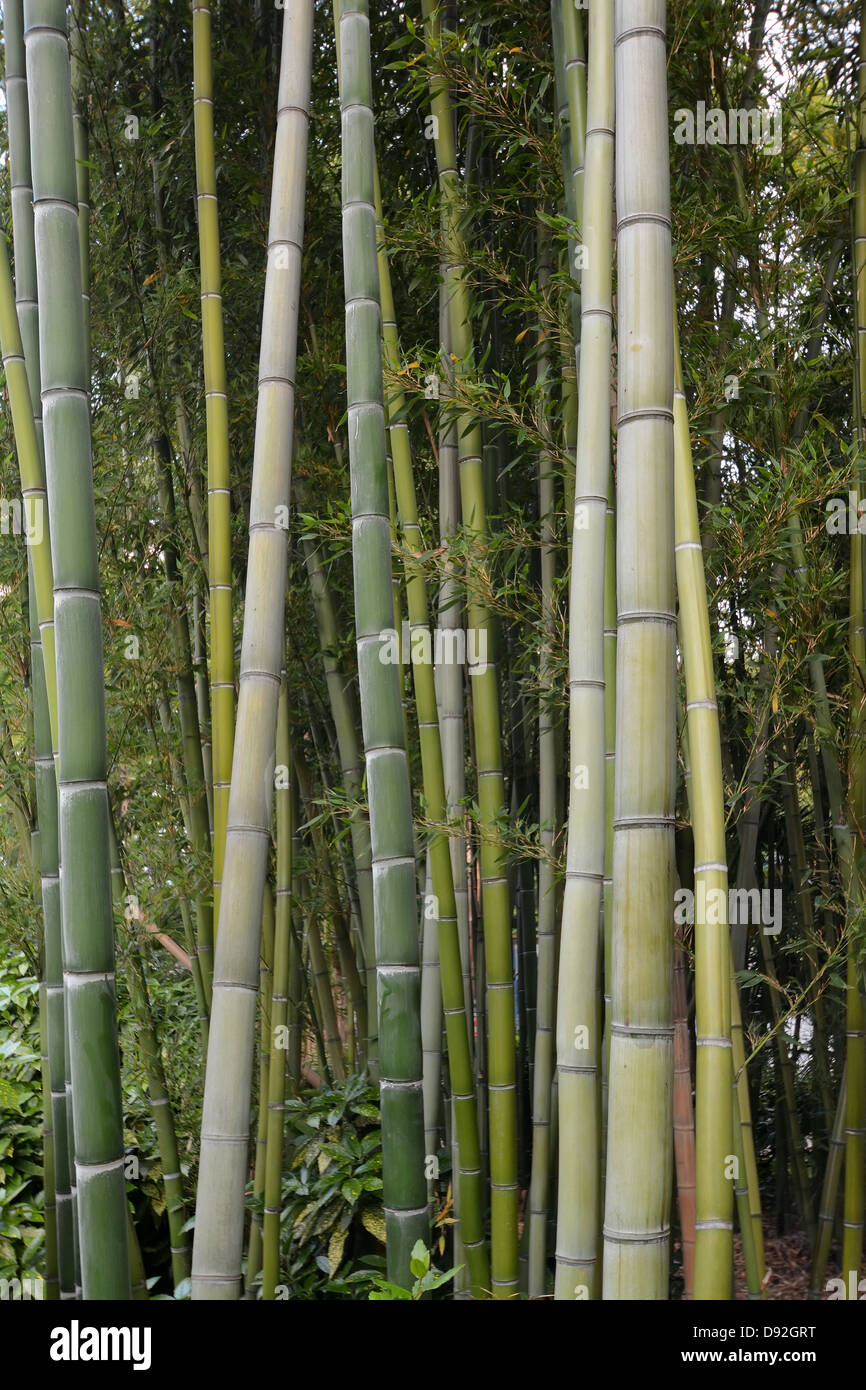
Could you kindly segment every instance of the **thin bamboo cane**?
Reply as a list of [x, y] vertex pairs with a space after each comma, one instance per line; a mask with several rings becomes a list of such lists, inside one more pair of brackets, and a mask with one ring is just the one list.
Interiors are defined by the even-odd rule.
[[[105, 713], [97, 548], [92, 482], [71, 91], [65, 5], [59, 0], [26, 0], [24, 9], [26, 63], [30, 105], [37, 283], [40, 306], [40, 347], [46, 471], [54, 571], [60, 767], [59, 810], [66, 1017], [75, 1107], [73, 1116], [83, 1292], [86, 1298], [130, 1297], [123, 1161], [122, 1106], [115, 1020], [114, 959], [108, 843], [109, 822], [106, 777]], [[90, 711], [85, 724], [79, 716], [82, 709]]]
[[822, 1299], [825, 1289], [825, 1279], [838, 1202], [839, 1189], [845, 1155], [845, 1141], [847, 1069], [843, 1069], [832, 1130], [819, 1207], [817, 1234], [811, 1270], [808, 1300]]
[[[432, 830], [429, 847], [435, 955], [438, 961], [441, 1002], [436, 1008], [437, 1030], [441, 1039], [441, 1011], [444, 1007], [457, 1159], [456, 1175], [462, 1221], [461, 1241], [473, 1296], [482, 1297], [489, 1285], [489, 1267], [483, 1235], [481, 1164], [476, 1104], [473, 1083], [457, 903], [449, 838], [440, 830]], [[425, 579], [422, 559], [425, 548], [419, 522], [404, 394], [398, 386], [388, 390], [386, 407], [393, 462], [395, 498], [406, 552], [406, 594], [421, 756], [423, 789], [427, 813], [435, 827], [445, 824], [448, 808], [433, 662], [429, 660], [430, 633]], [[374, 187], [379, 240], [378, 263], [385, 362], [392, 374], [399, 371], [400, 356], [389, 263], [385, 249], [378, 176], [374, 165]], [[422, 1029], [424, 1022], [424, 983], [422, 974]], [[425, 893], [425, 946], [428, 897]]]
[[268, 1080], [267, 1109], [267, 1145], [264, 1192], [262, 1274], [262, 1299], [274, 1300], [279, 1276], [281, 1195], [284, 1121], [288, 1051], [288, 1015], [290, 983], [292, 843], [291, 752], [287, 681], [283, 672], [279, 696], [276, 747], [277, 764], [286, 768], [289, 774], [275, 791], [276, 855], [275, 915], [273, 981], [271, 1009], [271, 1059]]
[[[212, 680], [214, 735], [215, 879], [222, 877], [223, 934], [217, 933], [210, 1037], [202, 1121], [202, 1138], [192, 1284], [192, 1298], [234, 1299], [240, 1294], [245, 1180], [260, 935], [270, 836], [277, 710], [282, 661], [299, 290], [304, 210], [313, 17], [312, 0], [295, 0], [285, 8], [262, 332], [250, 516], [250, 534], [237, 723], [231, 791], [227, 814], [224, 874], [218, 858], [226, 740], [231, 714], [231, 645], [224, 679]], [[231, 557], [217, 558], [221, 532], [210, 526], [211, 555], [217, 576]], [[209, 50], [209, 22], [196, 5], [202, 54]], [[210, 105], [199, 100], [197, 108], [204, 133], [211, 124]], [[214, 591], [227, 601], [227, 634], [230, 643], [230, 589]], [[214, 257], [216, 206], [213, 201], [210, 215]], [[211, 676], [221, 674], [216, 654]]]
[[219, 227], [214, 134], [210, 0], [192, 0], [194, 99], [194, 132], [201, 291], [201, 306], [207, 439], [208, 543], [211, 630], [210, 635], [214, 827], [213, 836], [214, 921], [218, 924], [226, 845], [234, 734], [234, 652], [232, 612], [230, 453], [221, 284]]
[[[356, 714], [349, 681], [335, 655], [338, 642], [337, 620], [320, 550], [305, 537], [301, 543], [315, 609], [319, 635], [319, 643], [338, 748], [342, 783], [347, 796], [353, 800], [360, 800], [362, 791], [363, 762], [358, 746]], [[375, 946], [373, 916], [373, 891], [369, 821], [362, 812], [352, 815], [350, 827], [362, 925], [365, 965], [367, 1011], [367, 1036], [364, 1040], [364, 1050], [375, 1080], [377, 1050]], [[306, 494], [295, 485], [300, 505], [305, 505]]]
[[[187, 811], [186, 818], [191, 846], [199, 861], [198, 877], [203, 879], [203, 866], [208, 862], [210, 850], [210, 831], [206, 795], [206, 781], [196, 695], [192, 671], [192, 658], [186, 617], [179, 594], [179, 577], [173, 534], [176, 520], [168, 441], [163, 433], [154, 441], [154, 455], [160, 504], [168, 532], [162, 550], [163, 562], [171, 596], [169, 625], [173, 647]], [[196, 896], [197, 948], [206, 1005], [210, 1006], [212, 983], [213, 902], [209, 884], [201, 882]]]
[[673, 1104], [676, 1183], [683, 1265], [684, 1299], [689, 1300], [693, 1297], [696, 1211], [695, 1202], [695, 1132], [692, 1091], [685, 955], [682, 945], [677, 940], [674, 953], [674, 1093]]
[[736, 1188], [738, 1199], [738, 1211], [745, 1252], [754, 1251], [754, 1259], [747, 1261], [747, 1278], [750, 1298], [766, 1298], [764, 1244], [759, 1182], [755, 1152], [739, 993], [731, 955], [730, 964], [731, 1029], [734, 1099], [735, 1152], [746, 1181], [746, 1204], [742, 1204], [740, 1190]]
[[[154, 1026], [145, 969], [145, 956], [139, 942], [131, 941], [125, 954], [124, 965], [130, 999], [136, 1019], [136, 1037], [147, 1085], [161, 1163], [169, 1227], [172, 1274], [175, 1289], [190, 1275], [190, 1240], [184, 1229], [187, 1215], [183, 1195], [183, 1185], [176, 1132], [160, 1046]], [[129, 901], [113, 817], [110, 816], [109, 844], [112, 898], [116, 922], [126, 918]], [[130, 1246], [131, 1283], [135, 1284], [135, 1250]]]
[[581, 350], [578, 368], [578, 426], [569, 603], [570, 779], [566, 880], [562, 912], [556, 1029], [559, 1094], [559, 1177], [555, 1297], [559, 1299], [592, 1298], [598, 1293], [597, 1255], [600, 1223], [600, 926], [602, 919], [606, 816], [604, 645], [605, 554], [610, 456], [610, 356], [612, 335], [611, 220], [613, 201], [614, 93], [613, 0], [594, 0], [590, 13], [586, 197], [583, 204], [583, 236], [587, 254], [581, 277]]
[[244, 1279], [244, 1298], [251, 1300], [255, 1298], [254, 1285], [261, 1271], [263, 1217], [257, 1205], [264, 1193], [267, 1144], [267, 1099], [269, 1092], [271, 1053], [273, 1035], [271, 1017], [272, 1006], [275, 921], [274, 903], [270, 885], [266, 883], [263, 899], [259, 981], [259, 1059], [258, 1106], [252, 1191], [257, 1206], [251, 1217], [250, 1233]]
[[724, 797], [719, 721], [688, 417], [674, 310], [674, 398], [675, 542], [680, 642], [686, 683], [686, 723], [692, 775], [690, 808], [695, 842], [694, 897], [696, 1005], [696, 1204], [694, 1297], [699, 1300], [731, 1298], [733, 1219], [733, 1188], [730, 1175], [732, 1135], [731, 1083], [731, 1019], [728, 920], [728, 887]]
[[[518, 1222], [516, 1061], [510, 901], [506, 857], [499, 826], [506, 817], [499, 694], [496, 664], [492, 660], [492, 624], [475, 580], [470, 580], [468, 612], [470, 629], [488, 645], [486, 668], [476, 667], [473, 676], [472, 711], [478, 773], [479, 833], [487, 990], [491, 1205], [491, 1280], [494, 1297], [511, 1298], [518, 1289]], [[466, 268], [467, 257], [461, 225], [453, 111], [447, 89], [436, 73], [440, 36], [440, 16], [435, 0], [422, 0], [426, 46], [432, 69], [430, 88], [448, 278], [450, 323], [456, 382], [473, 374], [474, 349]], [[483, 472], [481, 431], [477, 419], [464, 409], [458, 416], [458, 452], [463, 522], [475, 563], [484, 564], [488, 529]]]
[[[550, 1093], [554, 1062], [553, 1036], [555, 1003], [557, 894], [554, 873], [554, 850], [557, 827], [557, 724], [550, 705], [553, 692], [552, 659], [555, 571], [555, 490], [549, 428], [545, 423], [547, 446], [539, 452], [538, 475], [539, 513], [541, 520], [541, 563], [542, 617], [545, 625], [539, 665], [540, 694], [538, 720], [539, 800], [540, 836], [544, 857], [539, 861], [537, 919], [537, 975], [532, 1102], [532, 1151], [528, 1223], [528, 1294], [531, 1299], [546, 1295], [547, 1225], [550, 1176]], [[551, 356], [544, 329], [539, 325], [537, 352], [537, 383], [542, 389], [548, 411], [551, 403], [550, 378]], [[550, 238], [539, 224], [539, 289], [547, 290], [550, 278]]]
[[672, 284], [664, 0], [617, 0], [615, 30], [618, 309], [617, 642], [617, 739], [614, 818], [611, 1019], [607, 1169], [605, 1196], [603, 1287], [604, 1299], [662, 1299], [667, 1298], [672, 1160], [672, 922], [675, 789], [675, 679]]

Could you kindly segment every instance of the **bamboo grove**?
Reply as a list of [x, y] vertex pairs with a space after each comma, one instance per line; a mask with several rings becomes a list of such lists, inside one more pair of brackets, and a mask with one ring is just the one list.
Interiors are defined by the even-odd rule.
[[[676, 0], [468, 0], [115, 3], [3, 0], [0, 470], [0, 943], [35, 1000], [33, 1059], [4, 1044], [4, 1127], [34, 1090], [41, 1153], [19, 1171], [28, 1220], [0, 1204], [0, 1282], [38, 1274], [47, 1299], [449, 1298], [590, 1301], [768, 1298], [782, 1240], [802, 1251], [802, 1298], [857, 1298], [864, 1269], [866, 765], [866, 464], [866, 5]], [[16, 1143], [0, 1134], [10, 1192]]]

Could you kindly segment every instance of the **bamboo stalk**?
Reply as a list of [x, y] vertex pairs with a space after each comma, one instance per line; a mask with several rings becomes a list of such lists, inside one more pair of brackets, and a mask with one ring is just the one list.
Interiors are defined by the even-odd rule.
[[412, 811], [399, 677], [393, 665], [383, 663], [381, 634], [394, 627], [386, 448], [380, 344], [381, 331], [374, 198], [374, 158], [370, 34], [366, 0], [343, 0], [339, 22], [340, 96], [342, 123], [342, 193], [348, 425], [352, 501], [355, 620], [363, 737], [370, 808], [379, 1016], [379, 1042], [384, 1194], [389, 1278], [401, 1284], [411, 1283], [410, 1254], [416, 1240], [429, 1238], [424, 1155], [419, 965]]
[[264, 1192], [262, 1276], [262, 1299], [274, 1300], [279, 1275], [281, 1194], [288, 1043], [288, 1013], [290, 984], [292, 843], [291, 752], [287, 681], [283, 671], [279, 697], [276, 743], [277, 764], [287, 769], [288, 775], [275, 791], [276, 848], [275, 922], [272, 1001], [271, 1006], [271, 1060], [268, 1078], [267, 1109], [267, 1145]]
[[618, 308], [617, 641], [617, 738], [614, 818], [611, 1019], [607, 1166], [605, 1195], [603, 1293], [605, 1299], [667, 1298], [672, 1159], [672, 924], [675, 787], [675, 682], [672, 285], [664, 0], [618, 0], [615, 25]]
[[674, 312], [674, 393], [675, 543], [680, 641], [686, 683], [686, 724], [692, 776], [690, 805], [695, 845], [696, 1100], [695, 1105], [696, 1165], [696, 1199], [694, 1295], [696, 1299], [730, 1299], [733, 1249], [733, 1188], [730, 1175], [732, 1135], [731, 1083], [731, 1018], [728, 919], [728, 877], [720, 732], [694, 474], [676, 321]]
[[230, 454], [221, 283], [219, 226], [214, 135], [210, 0], [192, 0], [193, 71], [194, 75], [194, 131], [201, 294], [201, 304], [207, 443], [208, 544], [210, 607], [210, 683], [212, 715], [214, 920], [218, 925], [226, 845], [234, 733], [234, 650], [232, 616], [231, 498]]
[[114, 958], [108, 842], [109, 835], [101, 617], [92, 477], [71, 94], [65, 6], [60, 0], [27, 0], [24, 7], [26, 64], [30, 103], [35, 235], [46, 472], [54, 567], [59, 747], [59, 810], [65, 999], [75, 1108], [73, 1117], [83, 1293], [86, 1298], [130, 1297], [120, 1078], [115, 1019]]
[[[223, 879], [222, 897], [214, 903], [223, 914], [223, 933], [217, 932], [211, 1023], [202, 1122], [202, 1137], [192, 1283], [192, 1298], [236, 1299], [240, 1294], [249, 1109], [254, 1044], [257, 976], [274, 784], [274, 757], [284, 629], [298, 310], [305, 197], [313, 20], [313, 0], [295, 0], [284, 9], [282, 46], [250, 510], [250, 532], [237, 724], [226, 827], [224, 874], [218, 855], [226, 741], [231, 715], [232, 689], [213, 676], [221, 674], [216, 652], [212, 671], [214, 754], [215, 880]], [[217, 555], [221, 534], [210, 525], [211, 558], [218, 576], [224, 567]], [[209, 22], [196, 7], [202, 53], [209, 51]], [[230, 640], [230, 589], [215, 590], [217, 608], [224, 598]], [[211, 252], [216, 255], [216, 203], [212, 204]], [[212, 118], [209, 105], [201, 120], [205, 135]], [[231, 644], [224, 679], [231, 681]]]
[[[476, 580], [469, 586], [469, 627], [488, 647], [486, 667], [476, 666], [473, 675], [472, 708], [478, 781], [480, 855], [487, 992], [491, 1208], [491, 1279], [494, 1298], [510, 1298], [518, 1290], [518, 1252], [517, 1111], [511, 916], [506, 857], [498, 824], [507, 817], [503, 772], [500, 704], [496, 664], [492, 660], [492, 624]], [[461, 226], [453, 112], [447, 88], [435, 73], [440, 37], [440, 14], [435, 0], [422, 0], [427, 53], [434, 71], [430, 91], [441, 202], [444, 249], [448, 266], [449, 314], [457, 389], [462, 378], [472, 378], [474, 353], [466, 266], [467, 257]], [[462, 515], [474, 563], [484, 566], [488, 532], [480, 425], [472, 413], [461, 408], [458, 418], [458, 452]]]

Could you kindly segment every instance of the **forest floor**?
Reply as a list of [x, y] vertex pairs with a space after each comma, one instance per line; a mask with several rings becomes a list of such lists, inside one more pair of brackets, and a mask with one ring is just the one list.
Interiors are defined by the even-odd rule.
[[[805, 1301], [808, 1293], [811, 1261], [808, 1240], [800, 1231], [794, 1231], [780, 1237], [765, 1231], [765, 1266], [768, 1274], [767, 1287], [767, 1299], [775, 1301]], [[739, 1235], [734, 1235], [734, 1275], [735, 1285], [734, 1296], [736, 1300], [744, 1300], [748, 1298], [741, 1239]]]

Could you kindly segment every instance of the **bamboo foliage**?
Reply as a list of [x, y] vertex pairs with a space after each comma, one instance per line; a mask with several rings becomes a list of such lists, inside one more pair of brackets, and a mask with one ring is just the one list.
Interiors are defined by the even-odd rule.
[[[220, 905], [224, 930], [218, 934], [202, 1126], [199, 1195], [202, 1215], [196, 1225], [193, 1255], [193, 1298], [234, 1298], [240, 1293], [244, 1214], [244, 1194], [262, 906], [265, 894], [274, 780], [274, 755], [282, 657], [299, 292], [305, 192], [313, 11], [311, 0], [297, 0], [285, 8], [268, 249], [250, 519], [250, 534], [237, 725], [226, 838], [224, 889]], [[215, 747], [215, 816], [220, 754]]]
[[673, 554], [673, 381], [672, 280], [666, 87], [665, 10], [663, 0], [617, 0], [615, 13], [617, 262], [618, 266], [617, 687], [608, 1135], [604, 1225], [603, 1295], [605, 1299], [658, 1299], [667, 1297], [672, 1156], [672, 925], [675, 786], [675, 628]]

